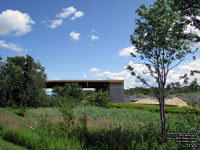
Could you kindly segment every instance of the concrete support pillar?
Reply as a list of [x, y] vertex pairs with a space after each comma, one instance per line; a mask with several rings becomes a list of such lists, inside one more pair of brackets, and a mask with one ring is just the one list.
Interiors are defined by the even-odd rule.
[[110, 100], [110, 102], [117, 103], [123, 103], [124, 101], [124, 83], [110, 83], [108, 89]]

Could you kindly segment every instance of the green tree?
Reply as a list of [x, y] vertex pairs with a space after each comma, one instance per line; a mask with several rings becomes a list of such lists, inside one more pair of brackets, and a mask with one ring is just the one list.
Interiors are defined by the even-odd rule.
[[44, 73], [44, 69], [39, 62], [35, 62], [33, 58], [31, 56], [27, 55], [26, 57], [20, 56], [12, 57], [8, 57], [6, 61], [1, 63], [0, 75], [0, 98], [1, 100], [0, 105], [3, 106], [13, 106], [11, 105], [24, 106], [37, 107], [42, 99], [44, 92], [43, 88], [45, 87], [46, 74]]
[[170, 5], [173, 10], [177, 13], [178, 13], [182, 16], [187, 16], [188, 18], [188, 20], [184, 23], [189, 24], [194, 27], [198, 29], [200, 29], [200, 1], [198, 0], [169, 0], [171, 4], [172, 5]]
[[75, 84], [74, 83], [70, 84], [65, 84], [65, 86], [63, 87], [58, 87], [60, 86], [54, 87], [52, 92], [54, 97], [65, 97], [63, 98], [71, 99], [82, 100], [84, 96], [84, 93], [80, 86], [77, 85], [79, 84]]
[[[184, 31], [186, 28], [186, 24], [183, 23], [186, 18], [176, 13], [170, 8], [169, 3], [165, 0], [158, 0], [152, 5], [151, 5], [149, 9], [144, 5], [142, 5], [136, 11], [140, 17], [140, 19], [136, 19], [135, 22], [137, 26], [134, 31], [133, 35], [131, 35], [130, 39], [132, 43], [136, 48], [136, 54], [131, 53], [133, 57], [140, 57], [140, 63], [142, 63], [146, 66], [149, 71], [148, 73], [153, 77], [157, 84], [156, 92], [160, 107], [161, 129], [162, 133], [165, 138], [166, 134], [165, 103], [166, 92], [165, 94], [166, 81], [170, 70], [179, 65], [184, 59], [188, 54], [193, 52], [184, 40], [185, 35]], [[143, 79], [140, 75], [136, 73], [133, 66], [128, 65], [126, 68], [130, 70], [132, 75], [136, 77], [142, 82], [150, 87], [153, 87]], [[135, 58], [136, 61], [139, 60]]]
[[88, 102], [92, 105], [98, 106], [101, 107], [109, 107], [109, 101], [108, 92], [107, 91], [103, 92], [101, 89], [100, 91], [93, 93], [93, 94], [89, 99], [88, 97]]

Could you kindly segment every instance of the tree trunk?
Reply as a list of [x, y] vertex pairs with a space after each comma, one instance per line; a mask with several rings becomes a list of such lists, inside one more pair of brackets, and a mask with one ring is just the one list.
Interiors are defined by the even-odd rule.
[[164, 138], [166, 137], [166, 129], [165, 114], [165, 107], [164, 98], [165, 100], [164, 93], [164, 89], [160, 89], [159, 96], [160, 111], [161, 126], [161, 131]]

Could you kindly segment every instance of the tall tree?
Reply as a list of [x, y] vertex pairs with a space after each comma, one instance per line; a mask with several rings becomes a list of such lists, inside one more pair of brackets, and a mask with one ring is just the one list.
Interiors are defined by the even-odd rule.
[[39, 62], [35, 62], [33, 58], [31, 56], [27, 55], [26, 57], [21, 56], [23, 57], [18, 56], [14, 57], [8, 57], [6, 61], [7, 62], [2, 62], [0, 68], [0, 99], [0, 105], [3, 106], [9, 106], [13, 105], [22, 106], [29, 106], [36, 107], [39, 103], [41, 99], [41, 97], [44, 92], [43, 87], [44, 89], [45, 85], [46, 76], [44, 72], [44, 69]]
[[[156, 93], [157, 91], [157, 97], [159, 101], [160, 108], [161, 128], [162, 135], [165, 137], [166, 136], [165, 109], [165, 102], [166, 92], [165, 94], [166, 81], [170, 70], [179, 65], [184, 59], [188, 54], [193, 52], [184, 40], [185, 35], [184, 31], [186, 28], [186, 24], [182, 23], [185, 21], [185, 17], [181, 16], [173, 11], [170, 7], [168, 0], [158, 0], [152, 5], [151, 5], [149, 9], [144, 5], [142, 5], [136, 11], [141, 18], [134, 20], [137, 26], [134, 31], [133, 35], [131, 35], [130, 39], [132, 43], [136, 49], [136, 54], [131, 53], [133, 57], [140, 57], [140, 63], [143, 63], [147, 68], [149, 72], [148, 72], [153, 78], [157, 84]], [[132, 75], [136, 77], [145, 84], [151, 87], [153, 86], [150, 85], [140, 76], [134, 71], [134, 66], [126, 66], [131, 72]], [[137, 61], [137, 59], [134, 60]]]

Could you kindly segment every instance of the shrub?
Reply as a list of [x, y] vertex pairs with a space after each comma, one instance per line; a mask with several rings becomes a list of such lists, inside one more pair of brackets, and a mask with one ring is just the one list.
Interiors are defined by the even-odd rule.
[[74, 99], [72, 99], [60, 98], [59, 101], [59, 106], [58, 108], [61, 113], [63, 119], [65, 123], [66, 128], [67, 130], [72, 126], [73, 126], [75, 118], [75, 113], [73, 109], [75, 107], [75, 103]]
[[20, 116], [24, 117], [26, 112], [26, 108], [24, 107], [20, 107], [16, 108], [10, 108], [9, 110], [15, 114], [19, 116]]
[[101, 107], [109, 107], [109, 103], [108, 92], [104, 92], [100, 91], [96, 93], [93, 93], [95, 94], [88, 99], [88, 100], [91, 105], [93, 105]]

